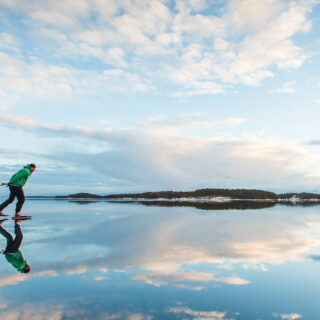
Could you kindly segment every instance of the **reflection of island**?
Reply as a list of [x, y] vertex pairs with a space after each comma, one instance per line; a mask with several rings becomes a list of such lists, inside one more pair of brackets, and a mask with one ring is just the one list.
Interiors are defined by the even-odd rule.
[[7, 261], [18, 271], [22, 273], [26, 273], [30, 272], [30, 267], [24, 258], [20, 250], [19, 249], [21, 245], [23, 238], [23, 236], [20, 225], [20, 221], [15, 221], [15, 239], [13, 239], [12, 235], [5, 229], [2, 226], [3, 221], [1, 221], [0, 224], [0, 233], [5, 237], [7, 241], [7, 245], [6, 248], [3, 253], [4, 254]]
[[81, 205], [86, 205], [99, 202], [97, 201], [104, 201], [112, 203], [125, 204], [138, 204], [146, 206], [173, 207], [192, 207], [201, 210], [248, 210], [270, 208], [278, 205], [282, 206], [301, 207], [309, 207], [313, 206], [320, 205], [320, 202], [316, 201], [301, 201], [297, 202], [287, 201], [253, 200], [233, 200], [225, 201], [217, 202], [219, 201], [194, 200], [190, 201], [174, 200], [133, 200], [135, 199], [129, 200], [101, 200], [79, 199], [73, 199], [68, 199], [67, 198], [68, 202], [75, 203]]
[[85, 199], [81, 200], [82, 199], [74, 199], [76, 200], [69, 199], [69, 202], [75, 203], [81, 205], [87, 205], [91, 203], [95, 203], [99, 201]]
[[274, 206], [278, 203], [267, 201], [237, 201], [217, 202], [213, 202], [179, 201], [147, 201], [131, 200], [133, 201], [128, 200], [118, 201], [114, 200], [113, 203], [132, 203], [139, 204], [147, 206], [174, 207], [191, 207], [203, 210], [237, 210], [258, 209], [269, 208]]

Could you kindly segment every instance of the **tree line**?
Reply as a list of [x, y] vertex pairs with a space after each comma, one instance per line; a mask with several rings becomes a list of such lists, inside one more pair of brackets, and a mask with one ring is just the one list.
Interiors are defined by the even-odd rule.
[[168, 199], [195, 198], [203, 198], [224, 197], [233, 199], [248, 200], [252, 199], [265, 200], [288, 199], [295, 197], [308, 200], [313, 199], [320, 199], [320, 194], [310, 193], [302, 192], [304, 193], [285, 193], [277, 194], [273, 192], [254, 189], [232, 189], [210, 188], [205, 189], [200, 189], [193, 191], [166, 191], [152, 192], [136, 193], [114, 194], [104, 196], [87, 193], [81, 193], [71, 194], [67, 196], [56, 196], [56, 198], [79, 198], [102, 199], [123, 199], [127, 198], [134, 199]]

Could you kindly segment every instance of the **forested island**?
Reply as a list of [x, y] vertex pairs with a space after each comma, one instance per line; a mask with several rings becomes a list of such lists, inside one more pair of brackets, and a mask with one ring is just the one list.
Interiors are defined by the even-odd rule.
[[268, 191], [252, 189], [229, 189], [208, 188], [192, 191], [165, 191], [155, 192], [133, 193], [120, 194], [102, 195], [98, 195], [87, 193], [78, 193], [65, 196], [55, 196], [56, 199], [93, 199], [118, 200], [159, 200], [182, 201], [214, 201], [219, 202], [235, 200], [250, 200], [273, 201], [320, 201], [320, 194], [302, 192], [304, 193], [281, 193], [279, 194]]

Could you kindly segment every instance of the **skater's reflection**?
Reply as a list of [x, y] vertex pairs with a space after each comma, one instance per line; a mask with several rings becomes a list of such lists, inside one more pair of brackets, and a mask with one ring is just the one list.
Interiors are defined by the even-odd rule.
[[7, 219], [0, 221], [0, 233], [5, 237], [7, 241], [7, 245], [5, 250], [3, 252], [7, 261], [16, 269], [20, 272], [22, 273], [26, 273], [30, 272], [30, 266], [28, 265], [26, 260], [24, 260], [23, 256], [20, 250], [19, 249], [22, 242], [23, 236], [20, 225], [21, 220], [17, 220], [16, 219], [14, 228], [15, 232], [15, 239], [13, 239], [12, 235], [6, 230], [2, 227], [3, 222]]

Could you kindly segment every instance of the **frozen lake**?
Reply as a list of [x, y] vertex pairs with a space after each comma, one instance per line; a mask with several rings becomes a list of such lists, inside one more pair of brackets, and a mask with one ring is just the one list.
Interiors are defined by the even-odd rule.
[[[34, 219], [20, 223], [24, 238], [20, 250], [31, 267], [31, 273], [21, 274], [1, 254], [0, 259], [0, 319], [129, 319], [133, 320], [152, 319], [311, 319], [318, 319], [320, 312], [320, 206], [288, 206], [280, 205], [258, 209], [203, 210], [191, 207], [163, 207], [124, 203], [92, 202], [70, 202], [66, 200], [27, 200], [23, 213], [32, 215]], [[1, 226], [14, 236], [14, 221], [8, 220]], [[6, 249], [6, 239], [0, 234], [0, 249]], [[6, 213], [13, 212], [15, 206], [11, 205]]]

